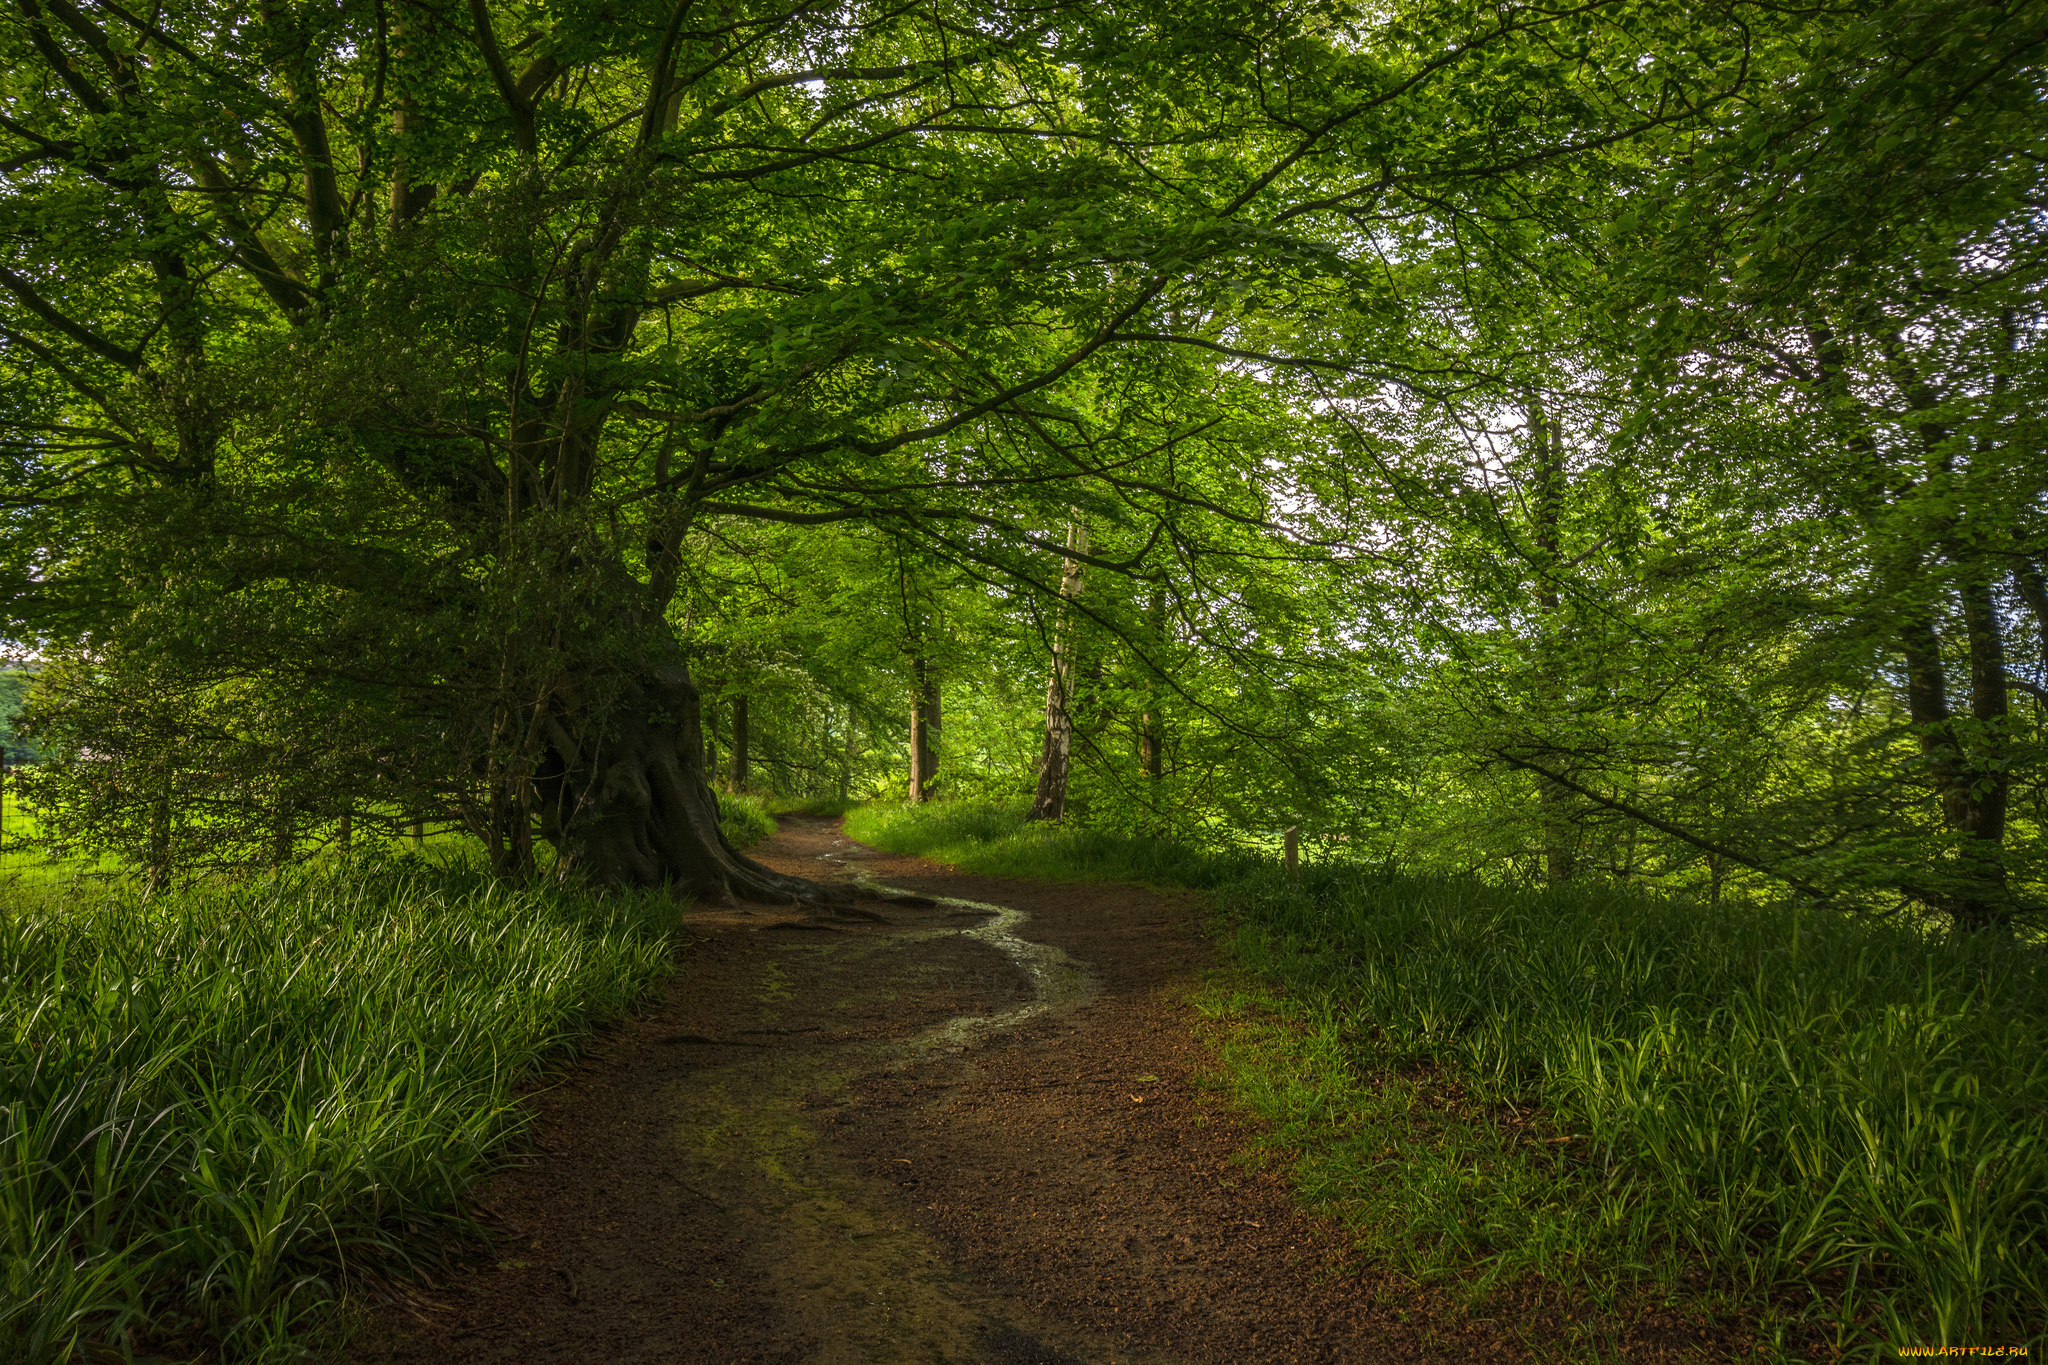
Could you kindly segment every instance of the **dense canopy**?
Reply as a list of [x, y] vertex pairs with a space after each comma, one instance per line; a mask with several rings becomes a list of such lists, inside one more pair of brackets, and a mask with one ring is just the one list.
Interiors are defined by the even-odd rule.
[[2048, 698], [2048, 465], [2041, 430], [2046, 7], [1608, 3], [699, 5], [648, 0], [268, 0], [142, 8], [101, 0], [17, 0], [0, 31], [0, 449], [8, 634], [45, 661], [23, 725], [48, 757], [29, 782], [51, 839], [170, 872], [270, 865], [317, 852], [340, 830], [458, 824], [519, 877], [545, 840], [565, 874], [774, 900], [819, 894], [725, 845], [712, 786], [990, 793], [1060, 818], [1237, 843], [1300, 825], [1317, 855], [1523, 876], [1639, 878], [2005, 925], [2044, 896], [2042, 719]]

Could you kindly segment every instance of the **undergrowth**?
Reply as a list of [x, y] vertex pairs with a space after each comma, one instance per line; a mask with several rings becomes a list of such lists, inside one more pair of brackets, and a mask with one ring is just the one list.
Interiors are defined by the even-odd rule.
[[826, 795], [778, 796], [766, 799], [766, 810], [771, 815], [797, 815], [823, 818], [843, 816], [862, 804], [857, 799]]
[[1251, 854], [1198, 851], [1170, 840], [1139, 838], [1111, 830], [1024, 821], [1024, 807], [958, 802], [911, 806], [871, 802], [848, 815], [845, 828], [850, 837], [893, 851], [958, 865], [978, 873], [1212, 888], [1265, 875], [1270, 861]]
[[2038, 952], [1978, 936], [1950, 937], [1793, 907], [1675, 900], [1611, 886], [1520, 888], [1323, 865], [1291, 885], [1270, 861], [1096, 831], [1027, 827], [1016, 810], [941, 806], [863, 810], [848, 825], [855, 838], [985, 873], [1118, 879], [1213, 889], [1226, 942], [1254, 987], [1211, 991], [1232, 1090], [1274, 1125], [1268, 1148], [1283, 1154], [1304, 1197], [1346, 1220], [1362, 1251], [1421, 1281], [1463, 1280], [1475, 1296], [1531, 1275], [1575, 1285], [1595, 1307], [1644, 1298], [1738, 1302], [1777, 1344], [1881, 1360], [1903, 1345], [2048, 1347], [2048, 1062], [2041, 1043], [2048, 979]]
[[599, 1017], [623, 1011], [669, 969], [668, 937], [681, 907], [665, 896], [579, 896], [500, 885], [474, 871], [411, 859], [140, 899], [121, 885], [63, 896], [0, 889], [0, 1163], [0, 1358], [32, 1365], [73, 1360], [91, 1344], [189, 1355], [203, 1349], [227, 1360], [288, 1359], [357, 1273], [395, 1275], [465, 1238], [464, 1192], [523, 1122], [514, 1087]]
[[749, 794], [722, 793], [717, 796], [723, 836], [733, 847], [743, 849], [773, 835], [777, 830], [770, 799]]

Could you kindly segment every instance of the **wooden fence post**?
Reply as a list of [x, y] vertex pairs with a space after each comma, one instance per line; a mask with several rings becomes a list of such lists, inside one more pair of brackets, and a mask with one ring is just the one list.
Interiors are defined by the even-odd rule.
[[1285, 870], [1290, 881], [1299, 882], [1299, 832], [1297, 826], [1291, 826], [1283, 830]]

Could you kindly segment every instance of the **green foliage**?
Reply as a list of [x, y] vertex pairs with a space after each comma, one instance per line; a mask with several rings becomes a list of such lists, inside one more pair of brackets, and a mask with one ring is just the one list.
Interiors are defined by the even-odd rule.
[[[1595, 153], [1684, 124], [1741, 80], [1745, 23], [1720, 9], [1527, 12], [1428, 0], [1387, 15], [1316, 7], [866, 4], [831, 11], [509, 0], [427, 20], [362, 0], [255, 8], [208, 0], [145, 20], [125, 10], [27, 13], [0, 34], [9, 114], [0, 289], [6, 630], [81, 666], [47, 723], [72, 737], [51, 820], [147, 863], [266, 862], [372, 784], [379, 805], [462, 823], [512, 872], [530, 871], [529, 828], [576, 848], [575, 824], [627, 820], [569, 793], [605, 791], [606, 736], [656, 731], [695, 764], [690, 708], [646, 701], [686, 656], [713, 683], [712, 724], [738, 696], [763, 692], [760, 762], [777, 791], [843, 795], [888, 786], [890, 683], [935, 662], [955, 695], [953, 782], [1004, 796], [1027, 784], [1037, 647], [1071, 629], [1085, 688], [1075, 815], [1144, 828], [1227, 826], [1287, 796], [1335, 834], [1380, 824], [1398, 804], [1376, 734], [1332, 750], [1310, 734], [1353, 699], [1338, 665], [1355, 634], [1325, 568], [1355, 559], [1354, 523], [1325, 536], [1318, 505], [1365, 471], [1329, 429], [1342, 405], [1389, 384], [1462, 394], [1485, 368], [1430, 326], [1469, 271], [1497, 301], [1533, 227], [1616, 177]], [[1090, 591], [1058, 618], [1062, 530], [1091, 528]], [[1146, 717], [1169, 755], [1157, 782], [1132, 782], [1121, 764]], [[131, 710], [144, 719], [121, 777], [107, 748]]]
[[35, 677], [31, 672], [15, 669], [0, 670], [0, 747], [4, 747], [5, 758], [9, 765], [38, 761], [40, 755], [35, 746], [22, 739], [17, 733], [16, 720]]
[[1212, 992], [1209, 1008], [1236, 1021], [1222, 1033], [1234, 1092], [1276, 1125], [1270, 1147], [1309, 1198], [1344, 1216], [1364, 1251], [1421, 1278], [1458, 1277], [1480, 1294], [1531, 1273], [1577, 1286], [1605, 1307], [1629, 1295], [1678, 1293], [1704, 1275], [1716, 1294], [1770, 1319], [1789, 1291], [1813, 1304], [1778, 1326], [1869, 1352], [1878, 1341], [1964, 1343], [2023, 1339], [2048, 1314], [2048, 1156], [2038, 1117], [2048, 1103], [2048, 1062], [2031, 1040], [2048, 1001], [2048, 973], [2034, 951], [1973, 935], [1942, 936], [1783, 905], [1654, 896], [1606, 885], [1534, 889], [1321, 864], [1290, 885], [1270, 856], [1216, 855], [1102, 832], [1034, 829], [1000, 808], [941, 806], [858, 812], [855, 837], [993, 874], [1117, 878], [1213, 888], [1240, 964], [1269, 982], [1246, 1002]]
[[584, 900], [540, 890], [511, 891], [474, 871], [410, 862], [138, 900], [124, 891], [35, 895], [16, 887], [0, 919], [0, 1238], [7, 1292], [0, 1296], [0, 1341], [9, 1359], [40, 1365], [70, 1361], [80, 1341], [114, 1341], [123, 1329], [160, 1341], [215, 1342], [231, 1359], [292, 1358], [292, 1345], [360, 1270], [403, 1277], [469, 1235], [463, 1195], [525, 1121], [514, 1088], [594, 1020], [624, 1010], [666, 972], [676, 905], [660, 896]]
[[[1870, 5], [1846, 22], [1777, 14], [1735, 35], [1632, 9], [1625, 62], [1691, 83], [1701, 102], [1677, 124], [1616, 138], [1600, 155], [1533, 166], [1440, 217], [1375, 219], [1372, 251], [1343, 247], [1286, 281], [1290, 309], [1216, 304], [1228, 344], [1267, 359], [1265, 406], [1236, 389], [1207, 391], [1261, 452], [1262, 528], [1215, 520], [1159, 579], [1092, 564], [1074, 605], [1049, 604], [1050, 562], [1029, 594], [946, 583], [948, 793], [1006, 803], [1031, 788], [1051, 641], [1064, 639], [1077, 680], [1067, 822], [1226, 848], [1291, 824], [1334, 857], [1533, 881], [1591, 875], [1719, 896], [1797, 893], [1817, 903], [1999, 927], [2048, 903], [2048, 485], [2038, 429], [2048, 268], [2038, 211], [2044, 164], [2028, 139], [2048, 100], [2038, 62], [2040, 4], [1985, 13]], [[1484, 126], [1471, 101], [1514, 88], [1553, 115], [1622, 124], [1621, 88], [1508, 48], [1485, 53], [1445, 99]], [[898, 584], [880, 567], [810, 626], [869, 643], [896, 630]], [[1078, 497], [1060, 520], [1089, 526], [1106, 561], [1139, 554], [1132, 516]], [[884, 645], [866, 693], [900, 705], [902, 640]], [[1178, 466], [1220, 499], [1243, 465]], [[1593, 23], [1577, 52], [1624, 61]], [[1477, 225], [1510, 202], [1529, 211], [1513, 228]], [[1148, 726], [1164, 751], [1155, 777], [1138, 757]], [[874, 756], [904, 771], [883, 719]]]

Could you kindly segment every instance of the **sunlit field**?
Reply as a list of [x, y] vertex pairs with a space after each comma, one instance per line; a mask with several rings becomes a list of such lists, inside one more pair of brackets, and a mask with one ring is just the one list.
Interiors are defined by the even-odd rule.
[[2033, 947], [1771, 906], [1661, 898], [1609, 886], [1527, 889], [1310, 866], [1294, 886], [1269, 858], [1207, 855], [1162, 842], [1024, 826], [1015, 811], [940, 806], [863, 810], [850, 822], [857, 838], [983, 871], [1211, 886], [1240, 974], [1206, 998], [1233, 1093], [1274, 1125], [1267, 1147], [1310, 1200], [1345, 1219], [1363, 1251], [1422, 1281], [1456, 1279], [1477, 1296], [1532, 1274], [1564, 1285], [1593, 1305], [1678, 1295], [1745, 1308], [1768, 1337], [1885, 1358], [1891, 1344], [2048, 1341], [2048, 1056], [2039, 1043], [2048, 1008], [2048, 966]]

